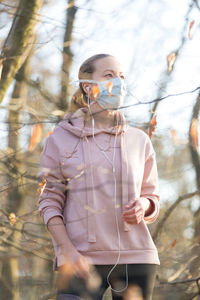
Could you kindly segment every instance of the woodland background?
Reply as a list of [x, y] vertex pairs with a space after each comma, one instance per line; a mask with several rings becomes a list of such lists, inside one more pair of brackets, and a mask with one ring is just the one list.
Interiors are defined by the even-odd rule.
[[89, 56], [99, 53], [109, 53], [114, 55], [122, 62], [127, 79], [128, 95], [124, 112], [131, 125], [141, 128], [151, 136], [157, 157], [161, 198], [161, 207], [159, 219], [149, 227], [158, 249], [161, 262], [156, 282], [154, 300], [200, 299], [200, 205], [199, 196], [200, 180], [199, 137], [200, 82], [199, 78], [200, 64], [200, 2], [196, 0], [156, 0], [152, 1], [118, 0], [103, 1], [79, 0], [34, 0], [4, 1], [0, 0], [0, 80], [0, 249], [0, 300], [34, 300], [55, 299], [55, 275], [52, 270], [53, 251], [50, 237], [38, 213], [38, 184], [36, 176], [38, 171], [39, 157], [46, 137], [66, 112], [71, 96], [76, 88], [78, 66]]

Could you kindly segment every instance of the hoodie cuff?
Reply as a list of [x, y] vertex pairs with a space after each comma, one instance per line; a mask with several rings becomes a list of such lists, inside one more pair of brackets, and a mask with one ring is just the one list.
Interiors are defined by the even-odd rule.
[[[159, 214], [159, 203], [157, 199], [148, 198], [146, 196], [146, 200], [147, 199], [151, 202], [152, 210], [153, 211], [149, 214], [144, 216], [144, 221], [148, 224], [150, 224], [154, 222], [157, 218]], [[141, 198], [143, 198], [142, 196]]]

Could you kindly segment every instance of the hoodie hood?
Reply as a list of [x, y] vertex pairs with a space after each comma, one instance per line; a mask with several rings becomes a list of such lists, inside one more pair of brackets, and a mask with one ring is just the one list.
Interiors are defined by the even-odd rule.
[[[64, 129], [65, 129], [72, 133], [78, 137], [88, 137], [93, 135], [93, 131], [92, 127], [85, 127], [84, 122], [86, 116], [89, 112], [89, 110], [86, 106], [85, 108], [81, 108], [79, 109], [74, 113], [70, 112], [66, 113], [66, 114], [63, 119], [58, 125]], [[118, 124], [119, 125], [111, 127], [98, 129], [100, 128], [94, 128], [94, 134], [96, 135], [104, 132], [105, 133], [113, 134], [113, 136], [116, 132], [116, 127], [117, 127], [118, 134], [119, 134], [126, 131], [128, 127], [128, 124], [122, 112], [118, 111], [116, 111], [116, 116], [118, 119]]]

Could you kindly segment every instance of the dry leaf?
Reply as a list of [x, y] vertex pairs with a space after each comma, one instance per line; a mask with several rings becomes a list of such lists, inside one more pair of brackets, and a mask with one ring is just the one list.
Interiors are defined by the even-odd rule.
[[171, 244], [171, 248], [174, 248], [176, 246], [177, 240], [175, 238]]
[[97, 85], [92, 87], [93, 95], [95, 99], [97, 98], [100, 92], [100, 90], [98, 86]]
[[63, 116], [65, 112], [61, 110], [56, 110], [54, 111], [50, 114], [57, 116], [61, 116], [62, 117]]
[[175, 130], [173, 129], [170, 130], [170, 131], [172, 138], [172, 139], [174, 143], [175, 144], [179, 144], [180, 142], [178, 138]]
[[107, 84], [107, 90], [109, 94], [109, 96], [113, 95], [111, 94], [113, 86], [113, 82], [109, 81]]
[[55, 127], [55, 125], [53, 125], [51, 129], [46, 135], [46, 137], [50, 136], [53, 132]]
[[189, 25], [188, 36], [189, 39], [192, 39], [192, 36], [191, 31], [195, 22], [196, 21], [192, 20]]
[[168, 72], [171, 72], [173, 68], [176, 58], [176, 54], [174, 52], [170, 53], [167, 57], [168, 68]]
[[46, 179], [43, 179], [42, 182], [41, 181], [38, 185], [37, 193], [38, 191], [38, 195], [39, 197], [42, 193], [46, 185], [47, 181]]
[[153, 134], [155, 131], [155, 130], [157, 123], [156, 115], [154, 115], [150, 123], [149, 131], [149, 135], [150, 139], [152, 138]]
[[119, 135], [121, 127], [121, 125], [116, 125], [117, 133], [117, 135]]
[[197, 149], [198, 145], [198, 120], [195, 118], [193, 118], [191, 123], [190, 132], [191, 142], [194, 149]]
[[10, 213], [9, 215], [10, 225], [13, 226], [16, 222], [17, 219], [15, 213]]
[[32, 130], [31, 137], [28, 149], [28, 151], [32, 152], [35, 148], [37, 144], [41, 141], [42, 137], [42, 125], [39, 123], [35, 124], [32, 128]]

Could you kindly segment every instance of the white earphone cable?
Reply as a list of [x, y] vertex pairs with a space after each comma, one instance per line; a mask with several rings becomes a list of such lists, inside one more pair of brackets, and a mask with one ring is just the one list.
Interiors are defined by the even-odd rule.
[[[103, 149], [98, 143], [96, 140], [94, 133], [94, 129], [95, 123], [90, 107], [89, 98], [89, 92], [87, 98], [88, 102], [88, 106], [91, 118], [92, 118], [92, 133], [93, 139], [98, 148], [100, 149], [106, 158], [111, 164], [112, 166], [112, 170], [114, 181], [114, 197], [115, 213], [115, 217], [117, 230], [118, 242], [118, 256], [116, 262], [109, 272], [107, 276], [107, 282], [109, 285], [112, 291], [117, 292], [122, 292], [126, 290], [128, 286], [128, 267], [126, 263], [126, 283], [125, 287], [119, 290], [114, 290], [116, 289], [112, 288], [109, 278], [111, 275], [111, 274], [118, 264], [120, 259], [120, 254], [121, 240], [119, 228], [119, 223], [117, 213], [117, 198], [116, 200], [117, 192], [117, 182], [116, 178], [115, 159], [116, 153], [117, 133], [117, 128], [116, 126], [116, 130], [114, 142], [113, 159], [111, 160], [107, 155]], [[118, 125], [119, 120], [118, 117], [118, 113], [117, 115], [117, 127]]]

